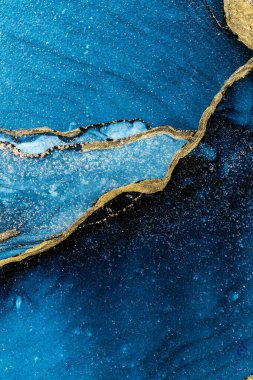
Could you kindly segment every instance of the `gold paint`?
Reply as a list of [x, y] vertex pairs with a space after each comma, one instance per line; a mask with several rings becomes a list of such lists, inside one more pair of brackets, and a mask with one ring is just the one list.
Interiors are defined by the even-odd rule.
[[253, 380], [253, 375], [248, 376], [250, 377], [245, 378], [245, 380]]
[[42, 127], [35, 128], [29, 129], [11, 130], [2, 128], [0, 129], [0, 133], [5, 133], [15, 138], [21, 137], [27, 135], [46, 134], [50, 134], [63, 137], [71, 138], [76, 137], [83, 134], [86, 131], [90, 129], [95, 127], [100, 128], [104, 126], [105, 126], [122, 122], [130, 122], [140, 121], [144, 123], [145, 125], [145, 121], [139, 118], [135, 118], [137, 119], [127, 120], [117, 120], [110, 122], [104, 123], [99, 123], [93, 124], [86, 126], [82, 126], [72, 130], [68, 131], [62, 131], [54, 130], [46, 126]]
[[6, 231], [2, 233], [0, 233], [0, 243], [5, 241], [9, 239], [18, 235], [19, 233], [19, 231], [18, 230], [14, 228], [15, 229], [11, 229]]
[[108, 208], [106, 209], [108, 213], [109, 214], [105, 217], [101, 219], [97, 220], [93, 222], [86, 223], [85, 226], [90, 226], [99, 225], [107, 221], [108, 221], [109, 218], [116, 217], [120, 215], [120, 213], [123, 213], [130, 209], [134, 207], [135, 203], [141, 198], [142, 194], [141, 193], [137, 196], [131, 198], [133, 198], [133, 201], [128, 205], [116, 212], [113, 212], [112, 209]]
[[202, 138], [205, 132], [207, 124], [223, 97], [228, 88], [229, 88], [235, 83], [241, 79], [245, 78], [253, 69], [253, 58], [251, 58], [246, 64], [238, 68], [224, 83], [220, 90], [214, 97], [212, 101], [205, 111], [203, 113], [200, 120], [199, 124], [199, 128], [194, 138], [198, 139], [197, 134], [201, 135], [200, 139]]
[[211, 103], [202, 114], [199, 124], [199, 128], [196, 133], [189, 131], [177, 131], [171, 127], [165, 126], [158, 127], [148, 131], [132, 137], [118, 141], [108, 141], [92, 143], [83, 145], [83, 151], [98, 149], [110, 149], [124, 145], [142, 138], [147, 138], [153, 135], [166, 133], [175, 138], [186, 138], [187, 135], [189, 140], [184, 146], [175, 153], [169, 165], [165, 177], [160, 179], [146, 180], [124, 186], [111, 190], [100, 197], [95, 204], [91, 207], [66, 230], [62, 233], [55, 236], [33, 247], [28, 249], [19, 255], [0, 260], [0, 267], [13, 262], [18, 262], [28, 257], [44, 252], [62, 242], [68, 237], [92, 214], [107, 203], [122, 193], [131, 192], [150, 194], [163, 190], [171, 178], [172, 173], [181, 158], [185, 157], [188, 154], [198, 145], [205, 133], [208, 122], [219, 104], [228, 88], [232, 86], [236, 82], [243, 78], [253, 70], [253, 58], [247, 62], [247, 63], [236, 70], [223, 85], [218, 93], [214, 97]]
[[[176, 139], [189, 139], [193, 137], [194, 133], [195, 132], [191, 131], [177, 130], [169, 126], [159, 126], [126, 138], [108, 141], [95, 141], [87, 143], [78, 143], [62, 145], [55, 146], [39, 154], [31, 154], [20, 151], [17, 147], [10, 143], [0, 142], [0, 149], [7, 149], [11, 151], [14, 155], [24, 158], [42, 158], [49, 154], [55, 150], [61, 150], [72, 149], [77, 147], [81, 147], [83, 152], [95, 150], [100, 149], [107, 149], [118, 148], [128, 144], [136, 141], [153, 137], [153, 136], [166, 134]], [[20, 136], [21, 133], [28, 134], [26, 130], [19, 130], [17, 131], [8, 131], [13, 135]], [[44, 128], [33, 129], [35, 135], [36, 134], [43, 133]], [[51, 134], [57, 135], [58, 131], [51, 130]], [[67, 138], [71, 132], [63, 132]], [[31, 136], [33, 133], [28, 130]], [[0, 130], [0, 131], [7, 131], [5, 130]]]
[[224, 7], [226, 18], [226, 22], [229, 27], [233, 32], [233, 33], [237, 35], [239, 40], [247, 46], [248, 48], [253, 49], [253, 0], [224, 0]]

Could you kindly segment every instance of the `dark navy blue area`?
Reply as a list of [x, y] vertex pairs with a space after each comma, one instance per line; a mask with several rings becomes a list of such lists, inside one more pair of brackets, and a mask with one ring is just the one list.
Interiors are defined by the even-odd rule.
[[252, 72], [244, 78], [235, 83], [232, 87], [228, 89], [225, 95], [223, 100], [218, 107], [217, 111], [228, 119], [232, 122], [242, 126], [248, 126], [249, 128], [253, 128], [253, 74]]
[[10, 2], [3, 0], [0, 6], [0, 25], [1, 37], [0, 56], [1, 62], [0, 79], [1, 87], [0, 126], [12, 128], [28, 128], [46, 125], [55, 129], [67, 130], [82, 125], [119, 119], [141, 117], [153, 126], [161, 124], [170, 124], [176, 128], [189, 129], [197, 129], [199, 119], [202, 113], [227, 78], [250, 57], [249, 51], [226, 29], [219, 27], [212, 14], [224, 27], [223, 4], [222, 0], [170, 0], [165, 2], [160, 0], [144, 0], [62, 1], [46, 0], [40, 1], [14, 0]]

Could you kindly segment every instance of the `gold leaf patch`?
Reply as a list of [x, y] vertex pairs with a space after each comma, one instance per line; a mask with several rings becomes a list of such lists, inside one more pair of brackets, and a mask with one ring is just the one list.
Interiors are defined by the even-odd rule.
[[237, 35], [239, 40], [247, 46], [248, 48], [253, 49], [253, 0], [224, 0], [224, 9], [226, 17], [227, 24], [233, 33]]

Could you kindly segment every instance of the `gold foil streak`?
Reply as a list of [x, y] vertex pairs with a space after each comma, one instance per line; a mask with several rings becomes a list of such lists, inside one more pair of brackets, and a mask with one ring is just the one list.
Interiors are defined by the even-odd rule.
[[[169, 126], [159, 126], [126, 138], [119, 139], [110, 141], [95, 141], [87, 143], [78, 143], [54, 146], [41, 153], [37, 154], [33, 154], [25, 153], [19, 150], [16, 146], [11, 143], [7, 142], [0, 142], [0, 149], [7, 149], [11, 151], [14, 155], [19, 156], [23, 158], [42, 158], [51, 153], [55, 150], [60, 150], [73, 149], [81, 146], [82, 151], [85, 152], [100, 149], [109, 149], [118, 148], [131, 143], [135, 142], [139, 140], [150, 138], [154, 136], [166, 134], [176, 139], [189, 139], [193, 137], [194, 133], [195, 132], [191, 131], [177, 130]], [[33, 134], [30, 130], [9, 131], [5, 130], [0, 130], [2, 132], [10, 134], [16, 138], [27, 134], [31, 135], [35, 134], [44, 133], [42, 132], [45, 128], [39, 128], [35, 130]], [[47, 128], [48, 132], [53, 135], [59, 135], [59, 132]], [[65, 132], [65, 137], [72, 137], [72, 131], [68, 132]], [[83, 133], [79, 129], [74, 131], [78, 134]]]
[[[214, 97], [210, 104], [203, 113], [199, 123], [199, 129], [194, 133], [191, 131], [177, 131], [171, 127], [165, 126], [158, 127], [137, 135], [125, 139], [113, 141], [95, 142], [88, 144], [82, 144], [82, 150], [86, 152], [90, 150], [99, 149], [112, 149], [141, 139], [150, 137], [154, 135], [166, 133], [175, 138], [189, 138], [189, 141], [180, 149], [176, 152], [169, 164], [165, 177], [160, 179], [144, 180], [139, 182], [116, 188], [104, 194], [97, 200], [95, 204], [91, 207], [68, 228], [64, 232], [53, 237], [33, 247], [28, 249], [19, 255], [0, 260], [0, 267], [13, 262], [18, 262], [28, 257], [44, 252], [62, 242], [68, 237], [91, 215], [110, 201], [122, 193], [131, 192], [135, 192], [149, 194], [163, 190], [171, 178], [172, 173], [181, 158], [185, 157], [198, 145], [205, 133], [208, 122], [219, 104], [228, 88], [241, 79], [248, 75], [253, 68], [253, 58], [247, 62], [247, 63], [236, 70], [225, 82], [218, 93]], [[15, 135], [29, 134], [34, 132], [20, 131], [12, 133]], [[45, 133], [37, 131], [45, 131], [44, 127], [43, 129], [37, 129], [35, 133]], [[69, 136], [73, 132], [66, 132], [65, 135]], [[56, 134], [57, 132], [52, 132]]]
[[9, 239], [18, 235], [19, 233], [19, 231], [18, 230], [14, 228], [15, 229], [11, 229], [6, 231], [2, 233], [0, 233], [0, 243], [5, 241]]
[[248, 48], [253, 49], [253, 0], [224, 0], [224, 8], [226, 19], [227, 24], [233, 33], [237, 35], [239, 40], [247, 46]]

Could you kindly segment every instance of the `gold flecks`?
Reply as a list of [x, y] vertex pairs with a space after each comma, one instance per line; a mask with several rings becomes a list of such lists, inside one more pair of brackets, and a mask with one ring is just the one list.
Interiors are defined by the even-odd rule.
[[15, 229], [11, 229], [6, 231], [2, 233], [0, 233], [0, 242], [3, 242], [9, 239], [18, 235], [19, 233], [19, 231], [18, 230], [14, 228]]
[[[146, 136], [166, 133], [175, 138], [188, 139], [187, 143], [175, 153], [169, 165], [165, 177], [160, 179], [146, 180], [124, 186], [111, 190], [100, 197], [95, 204], [91, 207], [66, 230], [61, 234], [59, 234], [33, 247], [28, 249], [19, 255], [0, 260], [0, 267], [12, 262], [18, 262], [28, 257], [44, 252], [62, 242], [68, 237], [91, 215], [110, 201], [122, 193], [131, 192], [150, 194], [163, 190], [171, 178], [172, 173], [181, 158], [187, 155], [199, 144], [205, 133], [207, 125], [228, 88], [230, 88], [234, 83], [247, 76], [253, 69], [253, 59], [250, 59], [247, 63], [236, 70], [225, 82], [218, 93], [214, 97], [210, 104], [202, 114], [197, 132], [189, 131], [179, 131], [167, 126], [161, 126], [140, 134], [138, 138], [149, 138]], [[137, 140], [136, 136], [131, 137], [120, 141], [107, 141], [101, 142], [96, 147], [86, 144], [82, 147], [84, 151], [98, 149], [111, 149], [120, 145], [121, 146]]]
[[248, 48], [253, 49], [253, 0], [224, 0], [224, 7], [226, 18], [227, 24], [232, 31], [237, 35], [239, 40], [247, 46]]
[[92, 128], [101, 128], [105, 126], [122, 122], [130, 122], [140, 121], [144, 123], [145, 123], [145, 121], [139, 118], [134, 118], [136, 119], [128, 120], [115, 120], [115, 121], [92, 124], [87, 126], [82, 126], [72, 130], [68, 131], [62, 131], [54, 130], [46, 126], [36, 128], [28, 129], [12, 130], [10, 129], [0, 128], [0, 133], [5, 133], [17, 139], [17, 138], [28, 135], [45, 134], [55, 135], [58, 136], [70, 138], [76, 137], [82, 135], [86, 131]]
[[[22, 158], [31, 158], [35, 159], [44, 157], [56, 150], [60, 151], [74, 149], [80, 147], [84, 153], [85, 152], [100, 149], [110, 149], [120, 147], [139, 140], [150, 138], [154, 136], [165, 134], [170, 136], [175, 139], [188, 139], [192, 138], [195, 132], [191, 131], [183, 130], [177, 130], [169, 126], [161, 126], [154, 128], [150, 129], [144, 132], [139, 133], [132, 136], [115, 140], [107, 141], [95, 141], [87, 143], [80, 143], [61, 145], [55, 146], [39, 154], [33, 154], [25, 153], [19, 150], [16, 146], [11, 143], [7, 142], [0, 142], [0, 149], [6, 149], [12, 152], [13, 154]], [[42, 133], [40, 128], [34, 129], [34, 133], [29, 132], [30, 135]], [[58, 134], [58, 131], [51, 130], [51, 134], [56, 135]], [[17, 136], [21, 136], [22, 130], [17, 131]], [[16, 132], [14, 131], [9, 131], [12, 135]], [[7, 134], [7, 130], [0, 130], [0, 132], [3, 131]], [[68, 137], [68, 132], [66, 132], [65, 136]]]

